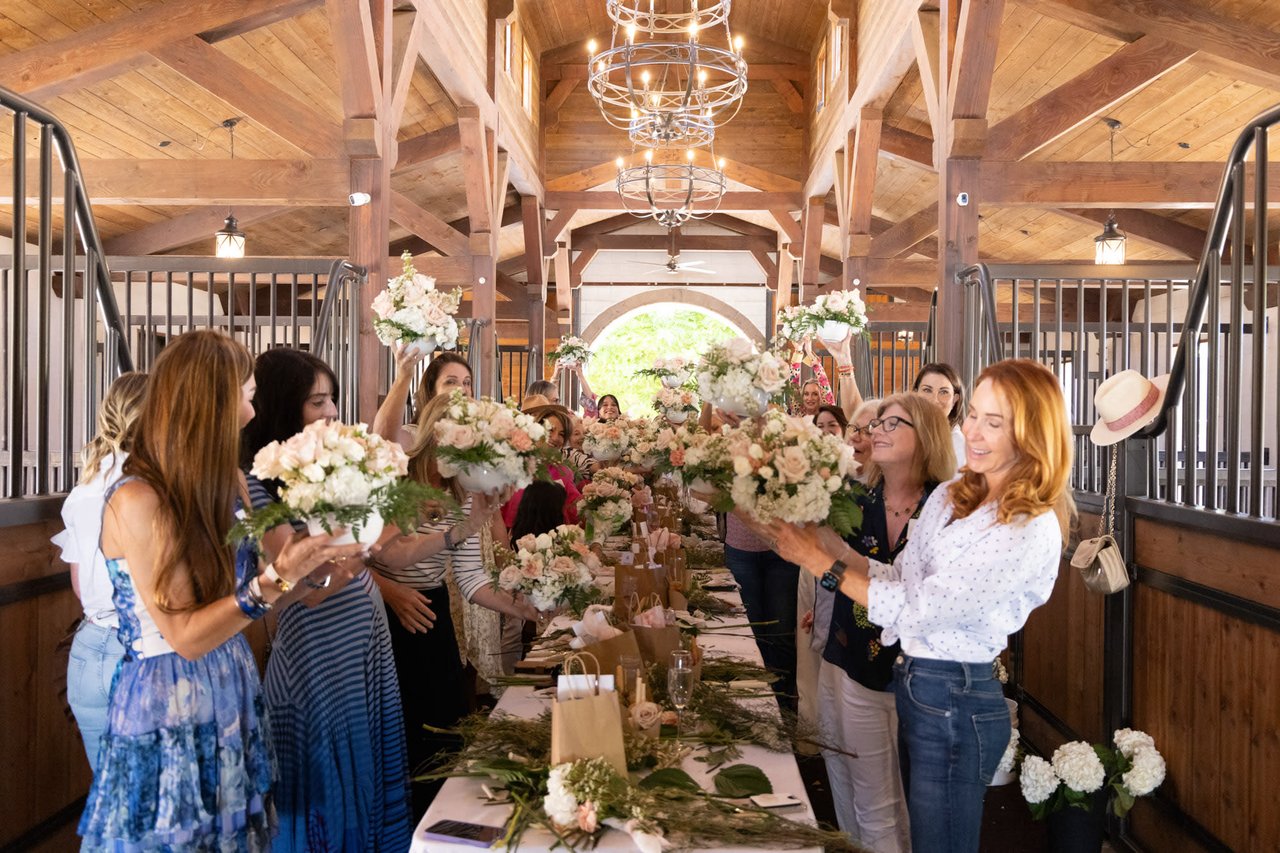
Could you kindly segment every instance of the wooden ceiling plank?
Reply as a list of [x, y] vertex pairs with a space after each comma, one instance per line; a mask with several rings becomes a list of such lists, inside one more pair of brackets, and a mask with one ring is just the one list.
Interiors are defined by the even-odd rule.
[[[726, 211], [739, 210], [765, 210], [777, 207], [794, 209], [800, 207], [800, 194], [795, 192], [727, 191], [717, 209]], [[625, 207], [617, 193], [597, 191], [548, 191], [545, 204], [550, 209], [560, 209], [571, 206], [584, 210], [609, 210], [624, 211]]]
[[398, 144], [398, 158], [395, 165], [396, 171], [404, 171], [461, 150], [461, 140], [459, 127], [455, 124], [436, 131], [432, 131], [403, 141]]
[[1141, 34], [1155, 35], [1210, 56], [1228, 73], [1236, 79], [1271, 88], [1280, 88], [1280, 34], [1224, 14], [1192, 0], [1018, 0], [1040, 13], [1118, 37], [1130, 34], [1128, 41]]
[[[980, 174], [980, 197], [984, 203], [1008, 206], [1057, 207], [1127, 207], [1181, 209], [1213, 207], [1223, 177], [1223, 165], [1211, 162], [1064, 162], [1022, 161], [1018, 162], [984, 162]], [[1280, 176], [1271, 171], [1268, 175], [1270, 205], [1280, 196]]]
[[221, 27], [292, 5], [283, 0], [168, 0], [153, 6], [94, 25], [65, 37], [0, 57], [0, 78], [11, 91], [42, 98], [41, 88], [56, 83], [65, 87], [90, 82], [102, 69], [119, 65], [181, 38]]
[[247, 68], [196, 36], [187, 36], [153, 51], [156, 58], [261, 126], [285, 140], [310, 156], [322, 159], [342, 156], [343, 150], [341, 135], [332, 120], [284, 92], [268, 79]]
[[[159, 253], [205, 239], [212, 240], [213, 233], [220, 228], [227, 212], [220, 208], [201, 208], [179, 216], [155, 222], [104, 241], [104, 249], [110, 255], [139, 256]], [[289, 211], [290, 207], [276, 206], [259, 207], [240, 207], [236, 212], [238, 222], [243, 227]]]
[[440, 252], [449, 256], [463, 256], [471, 254], [468, 237], [455, 229], [399, 192], [392, 190], [390, 196], [390, 208], [392, 220], [407, 228]]
[[1154, 36], [1145, 36], [1118, 49], [1112, 56], [1064, 83], [991, 129], [987, 144], [987, 157], [993, 160], [1011, 160], [1022, 159], [1052, 143], [1158, 79], [1187, 60], [1195, 51]]
[[938, 204], [934, 203], [907, 217], [871, 240], [871, 254], [872, 258], [892, 258], [910, 249], [938, 232]]
[[346, 0], [325, 0], [338, 75], [340, 80], [344, 114], [345, 118], [378, 117], [382, 104], [382, 80], [378, 65], [371, 8], [369, 3]]
[[273, 7], [254, 14], [244, 16], [225, 25], [205, 30], [199, 33], [200, 37], [212, 45], [297, 16], [323, 4], [324, 0], [289, 0]]

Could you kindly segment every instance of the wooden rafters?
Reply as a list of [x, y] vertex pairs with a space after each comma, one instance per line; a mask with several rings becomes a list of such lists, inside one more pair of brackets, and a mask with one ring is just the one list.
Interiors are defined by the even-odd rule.
[[531, 293], [536, 290], [538, 304], [545, 302], [547, 277], [546, 272], [546, 254], [544, 248], [545, 213], [536, 197], [524, 196], [521, 200], [522, 219], [527, 280]]
[[[754, 166], [726, 158], [720, 158], [723, 163], [722, 170], [728, 179], [767, 192], [797, 192], [800, 187], [800, 182]], [[557, 192], [576, 192], [583, 191], [614, 182], [618, 172], [616, 160], [610, 159], [570, 174], [551, 179], [546, 182], [546, 190]], [[677, 162], [681, 159], [677, 152], [667, 157], [659, 156], [655, 158], [655, 163]]]
[[400, 193], [392, 190], [390, 200], [390, 213], [392, 219], [412, 232], [442, 253], [451, 256], [465, 256], [470, 254], [470, 246], [468, 236], [456, 230], [448, 224]]
[[801, 300], [805, 297], [806, 290], [817, 288], [822, 255], [821, 251], [822, 233], [825, 216], [824, 212], [825, 200], [821, 197], [811, 197], [805, 207], [803, 219], [803, 240], [801, 258]]
[[981, 157], [985, 144], [987, 127], [986, 118], [1004, 8], [1006, 0], [968, 0], [961, 7], [956, 36], [955, 55], [948, 83], [949, 119], [951, 126], [948, 138], [950, 144], [948, 154], [954, 157]]
[[384, 120], [385, 126], [397, 131], [401, 124], [421, 45], [424, 22], [415, 9], [392, 11], [392, 26], [393, 38], [391, 68], [394, 76], [388, 89], [388, 103]]
[[1131, 209], [1104, 210], [1100, 209], [1085, 209], [1077, 210], [1060, 208], [1054, 211], [1082, 222], [1103, 225], [1113, 212], [1127, 235], [1160, 247], [1171, 249], [1191, 259], [1199, 259], [1204, 249], [1207, 237], [1205, 231], [1175, 220], [1145, 210]]
[[397, 170], [406, 170], [456, 152], [462, 148], [459, 127], [455, 124], [399, 142], [396, 166]]
[[381, 114], [383, 99], [383, 76], [380, 71], [370, 3], [364, 2], [349, 2], [345, 0], [325, 0], [334, 46], [334, 54], [341, 86], [344, 115], [348, 118], [376, 118]]
[[568, 224], [577, 213], [577, 209], [572, 207], [562, 209], [555, 214], [552, 219], [546, 222], [542, 239], [544, 255], [550, 257], [554, 255], [556, 245]]
[[[765, 192], [731, 191], [726, 193], [719, 206], [719, 210], [754, 210], [780, 208], [797, 209], [800, 205], [799, 193], [792, 192]], [[621, 211], [625, 209], [620, 198], [615, 192], [591, 191], [547, 191], [546, 206], [550, 209], [562, 209], [566, 207], [576, 207], [582, 210], [612, 210]]]
[[[221, 227], [226, 211], [219, 207], [208, 207], [194, 210], [179, 216], [149, 224], [131, 232], [125, 233], [105, 241], [104, 248], [109, 255], [138, 256], [158, 253], [203, 240], [212, 240], [211, 235]], [[242, 228], [289, 211], [290, 207], [278, 206], [239, 207], [235, 213]]]

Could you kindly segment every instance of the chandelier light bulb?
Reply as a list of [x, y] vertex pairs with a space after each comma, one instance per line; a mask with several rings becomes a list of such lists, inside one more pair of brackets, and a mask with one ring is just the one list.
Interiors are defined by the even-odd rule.
[[589, 56], [593, 56], [596, 52], [597, 48], [597, 43], [595, 39], [591, 39], [587, 44], [587, 48]]
[[726, 163], [726, 159], [722, 157], [719, 159], [718, 164], [719, 169], [722, 171], [724, 170]]
[[652, 148], [645, 151], [644, 157], [647, 162], [652, 162], [653, 158], [653, 152]]
[[740, 35], [735, 37], [734, 41], [734, 45], [735, 51], [741, 54], [744, 46], [744, 38]]
[[698, 80], [700, 84], [705, 84], [707, 78], [707, 74], [706, 70], [700, 70], [698, 73]]
[[646, 88], [648, 88], [651, 78], [650, 72], [646, 70], [641, 73], [641, 79], [642, 85]]
[[624, 165], [624, 158], [620, 156], [616, 158], [616, 165], [618, 170], [621, 171]]
[[636, 33], [636, 29], [635, 25], [629, 25], [626, 30], [627, 38], [628, 43], [634, 43]]

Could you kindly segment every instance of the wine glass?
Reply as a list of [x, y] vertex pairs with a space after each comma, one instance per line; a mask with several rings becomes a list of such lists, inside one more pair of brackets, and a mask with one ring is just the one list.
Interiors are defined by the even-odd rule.
[[694, 686], [694, 675], [692, 655], [689, 651], [672, 651], [667, 676], [667, 685], [669, 698], [677, 713], [677, 740], [682, 736], [682, 723], [683, 711], [690, 701]]

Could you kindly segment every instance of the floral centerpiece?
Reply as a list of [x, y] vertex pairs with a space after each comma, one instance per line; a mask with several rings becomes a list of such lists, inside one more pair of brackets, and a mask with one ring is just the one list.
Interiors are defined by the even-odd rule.
[[698, 390], [701, 397], [728, 412], [741, 416], [756, 416], [762, 413], [773, 399], [782, 392], [789, 375], [789, 368], [771, 352], [756, 353], [750, 342], [741, 337], [710, 347], [700, 360], [697, 372]]
[[594, 596], [594, 579], [601, 566], [597, 557], [590, 551], [583, 530], [576, 525], [562, 525], [547, 533], [523, 536], [514, 543], [515, 549], [511, 562], [497, 570], [495, 580], [500, 588], [511, 593], [524, 593], [539, 611], [549, 611], [565, 604], [576, 611], [582, 610]]
[[638, 370], [636, 375], [652, 377], [659, 379], [665, 388], [678, 388], [690, 380], [694, 366], [691, 360], [679, 356], [655, 359], [652, 367]]
[[844, 537], [861, 525], [861, 514], [855, 499], [856, 486], [850, 478], [858, 471], [852, 448], [837, 437], [825, 434], [808, 419], [794, 418], [774, 409], [758, 420], [747, 422], [727, 436], [733, 471], [730, 494], [736, 507], [763, 524], [778, 520], [799, 524], [825, 522]]
[[558, 346], [547, 356], [555, 361], [558, 366], [567, 367], [584, 364], [589, 360], [591, 353], [587, 343], [579, 337], [567, 335], [562, 337]]
[[641, 482], [640, 478], [619, 468], [606, 468], [596, 474], [582, 490], [582, 499], [578, 502], [579, 517], [583, 521], [588, 539], [594, 542], [601, 541], [619, 532], [633, 517], [632, 489]]
[[545, 452], [538, 444], [545, 436], [546, 428], [534, 418], [509, 405], [496, 402], [486, 397], [471, 399], [455, 389], [445, 414], [435, 425], [437, 444], [435, 453], [439, 473], [445, 477], [456, 477], [465, 490], [483, 493], [495, 493], [507, 487], [525, 488], [545, 465]]
[[662, 459], [664, 452], [658, 441], [660, 425], [652, 419], [626, 419], [623, 428], [627, 431], [629, 448], [625, 457], [628, 463], [638, 468], [652, 470]]
[[611, 422], [599, 421], [587, 421], [584, 426], [583, 450], [594, 459], [603, 462], [611, 462], [622, 458], [630, 448], [630, 436], [626, 428], [626, 422], [619, 419]]
[[807, 306], [796, 305], [786, 307], [778, 311], [776, 339], [780, 342], [790, 343], [793, 347], [798, 347], [813, 336], [815, 329], [812, 316]]
[[436, 348], [451, 349], [457, 345], [458, 325], [454, 318], [459, 306], [462, 290], [441, 291], [435, 289], [435, 279], [419, 273], [414, 269], [411, 252], [405, 251], [402, 256], [403, 268], [401, 274], [389, 280], [386, 288], [373, 298], [372, 307], [375, 317], [372, 324], [378, 337], [385, 345], [400, 342], [427, 355]]
[[405, 530], [411, 529], [422, 500], [445, 498], [440, 491], [403, 478], [407, 472], [408, 457], [398, 445], [369, 432], [364, 424], [349, 425], [316, 420], [288, 440], [271, 442], [256, 453], [250, 474], [263, 480], [281, 480], [281, 500], [247, 515], [232, 531], [234, 541], [247, 537], [259, 541], [268, 529], [292, 521], [305, 521], [312, 535], [348, 528], [336, 541], [370, 543], [377, 540], [386, 522], [393, 522]]
[[855, 290], [838, 290], [817, 297], [812, 305], [807, 308], [807, 322], [824, 342], [837, 343], [852, 334], [861, 334], [867, 330], [867, 316], [865, 304], [856, 288]]
[[1113, 735], [1114, 748], [1075, 741], [1059, 746], [1049, 762], [1037, 756], [1027, 756], [1021, 764], [1021, 789], [1035, 819], [1041, 819], [1056, 811], [1070, 807], [1089, 809], [1091, 798], [1105, 789], [1110, 810], [1119, 817], [1126, 815], [1138, 797], [1149, 794], [1164, 781], [1166, 770], [1165, 761], [1156, 748], [1153, 739], [1144, 732], [1119, 728]]
[[696, 416], [700, 410], [700, 403], [696, 393], [690, 390], [678, 388], [672, 388], [664, 386], [659, 389], [654, 401], [654, 408], [658, 411], [670, 422], [676, 424], [684, 423], [690, 416]]
[[674, 473], [682, 485], [704, 496], [718, 494], [727, 496], [732, 480], [733, 468], [728, 438], [724, 432], [709, 433], [679, 428], [662, 431], [659, 438], [667, 454], [664, 468]]

